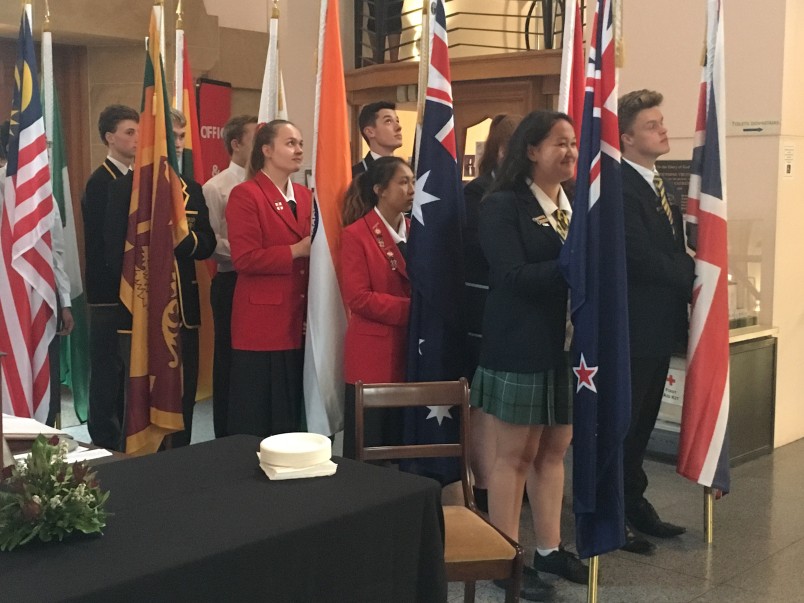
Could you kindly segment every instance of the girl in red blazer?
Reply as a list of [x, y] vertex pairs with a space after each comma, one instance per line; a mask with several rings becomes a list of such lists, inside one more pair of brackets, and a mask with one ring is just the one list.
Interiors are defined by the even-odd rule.
[[[410, 305], [410, 285], [406, 269], [405, 254], [409, 222], [404, 214], [412, 208], [415, 180], [411, 169], [404, 160], [393, 157], [376, 159], [368, 171], [358, 177], [345, 202], [341, 255], [344, 299], [350, 312], [345, 341], [345, 378], [346, 384], [344, 456], [355, 458], [354, 427], [355, 381], [360, 380], [370, 383], [400, 382], [405, 380], [408, 318]], [[399, 412], [385, 411], [375, 415], [366, 415], [365, 440], [367, 445], [400, 443], [402, 424]]]
[[232, 344], [231, 386], [229, 414], [229, 432], [263, 436], [306, 429], [303, 423], [303, 348], [310, 247], [311, 191], [290, 181], [290, 176], [299, 170], [303, 161], [302, 135], [291, 122], [275, 120], [260, 127], [255, 137], [249, 168], [252, 178], [233, 188], [226, 209], [231, 255], [238, 278], [233, 301], [231, 330]]

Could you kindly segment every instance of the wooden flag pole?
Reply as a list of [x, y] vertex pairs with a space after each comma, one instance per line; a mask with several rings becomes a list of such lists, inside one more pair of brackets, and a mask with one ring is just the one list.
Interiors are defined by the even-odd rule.
[[704, 537], [706, 544], [713, 544], [714, 506], [715, 494], [714, 489], [710, 487], [704, 487]]
[[588, 583], [587, 598], [587, 603], [597, 603], [598, 599], [598, 582], [599, 560], [599, 556], [596, 555], [590, 558]]

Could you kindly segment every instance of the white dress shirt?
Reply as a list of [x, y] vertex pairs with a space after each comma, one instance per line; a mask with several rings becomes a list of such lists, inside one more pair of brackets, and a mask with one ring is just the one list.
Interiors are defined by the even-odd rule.
[[219, 272], [229, 272], [234, 270], [231, 258], [231, 252], [228, 237], [228, 228], [225, 216], [225, 210], [231, 190], [237, 185], [245, 181], [246, 177], [246, 169], [231, 161], [229, 166], [207, 181], [202, 187], [205, 200], [208, 208], [210, 223], [216, 236], [217, 245], [212, 257], [217, 263]]
[[533, 181], [529, 180], [529, 186], [531, 191], [539, 203], [544, 213], [554, 230], [557, 230], [557, 224], [554, 213], [557, 209], [561, 209], [565, 211], [569, 222], [571, 221], [572, 213], [571, 205], [563, 189], [559, 187], [559, 203], [558, 207], [553, 200], [539, 187]]
[[110, 155], [107, 155], [107, 159], [113, 163], [121, 173], [121, 174], [125, 175], [131, 170], [131, 166], [123, 163], [114, 158]]
[[632, 167], [642, 176], [658, 196], [658, 191], [655, 186], [654, 179], [658, 172], [655, 170], [655, 166], [652, 170], [641, 165], [635, 163], [623, 157], [622, 159], [628, 163]]
[[393, 241], [396, 243], [406, 243], [407, 237], [407, 230], [406, 221], [403, 216], [398, 230], [395, 230], [386, 220], [378, 208], [375, 205], [374, 210], [380, 218], [390, 233]]

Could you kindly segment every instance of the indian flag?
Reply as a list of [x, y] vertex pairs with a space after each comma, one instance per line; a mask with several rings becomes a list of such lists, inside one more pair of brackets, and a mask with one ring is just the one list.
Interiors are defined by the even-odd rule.
[[318, 70], [315, 105], [313, 176], [314, 199], [306, 342], [304, 366], [304, 395], [308, 431], [329, 435], [343, 429], [344, 386], [343, 373], [343, 344], [347, 323], [346, 309], [340, 291], [340, 245], [342, 226], [342, 205], [345, 192], [351, 180], [347, 110], [337, 0], [322, 0], [319, 31]]

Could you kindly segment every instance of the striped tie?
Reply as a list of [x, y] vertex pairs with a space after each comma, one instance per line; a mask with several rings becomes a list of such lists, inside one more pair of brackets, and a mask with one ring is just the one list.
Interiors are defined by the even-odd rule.
[[569, 220], [567, 211], [562, 209], [556, 209], [553, 213], [556, 223], [556, 232], [558, 233], [562, 240], [565, 240], [567, 236], [569, 228]]
[[661, 176], [655, 172], [653, 181], [661, 201], [662, 207], [669, 221], [672, 230], [675, 232], [673, 216], [667, 197], [665, 188]]

